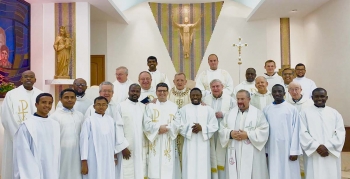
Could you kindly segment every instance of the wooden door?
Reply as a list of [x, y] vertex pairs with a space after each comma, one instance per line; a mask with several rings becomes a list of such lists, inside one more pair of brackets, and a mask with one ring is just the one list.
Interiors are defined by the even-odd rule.
[[90, 84], [91, 86], [95, 85], [99, 85], [101, 82], [105, 81], [105, 55], [91, 55], [91, 64], [90, 69], [91, 67], [90, 80], [91, 78]]

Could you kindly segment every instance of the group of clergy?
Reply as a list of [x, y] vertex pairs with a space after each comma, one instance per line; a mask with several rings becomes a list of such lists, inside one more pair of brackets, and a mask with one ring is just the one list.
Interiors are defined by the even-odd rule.
[[341, 179], [340, 157], [345, 138], [345, 131], [342, 116], [334, 109], [325, 105], [328, 98], [325, 88], [317, 88], [313, 81], [305, 77], [305, 65], [299, 63], [294, 70], [288, 68], [283, 70], [281, 78], [275, 71], [275, 63], [272, 59], [265, 62], [266, 74], [257, 77], [255, 68], [247, 68], [246, 73], [246, 80], [234, 88], [231, 76], [227, 71], [218, 68], [218, 56], [212, 53], [208, 58], [209, 68], [196, 76], [196, 87], [191, 89], [185, 86], [187, 82], [185, 73], [177, 73], [174, 77], [172, 89], [166, 75], [157, 70], [157, 58], [153, 56], [148, 57], [147, 62], [149, 69], [140, 73], [137, 84], [128, 79], [128, 69], [122, 66], [116, 69], [116, 81], [113, 83], [106, 81], [99, 84], [99, 93], [93, 101], [86, 96], [87, 82], [82, 78], [75, 79], [72, 88], [62, 90], [59, 96], [60, 100], [54, 112], [50, 113], [54, 101], [52, 95], [41, 91], [33, 86], [36, 80], [34, 71], [26, 71], [22, 73], [21, 86], [7, 93], [2, 106], [1, 118], [4, 129], [4, 144], [1, 179], [10, 179], [172, 179], [300, 179], [303, 172], [306, 179]]

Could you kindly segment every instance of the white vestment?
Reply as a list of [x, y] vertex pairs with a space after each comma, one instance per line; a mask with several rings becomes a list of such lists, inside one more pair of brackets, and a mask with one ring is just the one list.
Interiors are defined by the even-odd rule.
[[268, 83], [268, 90], [272, 91], [272, 87], [276, 84], [280, 84], [280, 85], [284, 86], [284, 81], [282, 77], [277, 74], [277, 72], [276, 72], [271, 76], [270, 76], [265, 73], [264, 72], [263, 77], [265, 77]]
[[12, 90], [7, 93], [5, 98], [2, 104], [1, 111], [1, 118], [2, 124], [4, 128], [4, 138], [2, 158], [2, 164], [1, 175], [2, 179], [12, 179], [13, 173], [13, 137], [18, 129], [20, 124], [27, 119], [28, 116], [32, 116], [36, 111], [35, 102], [36, 98], [42, 91], [34, 87], [31, 91], [26, 90], [22, 85]]
[[[117, 131], [117, 140], [116, 151], [119, 152], [118, 157], [118, 163], [121, 167], [120, 173], [117, 173], [117, 179], [142, 179], [147, 176], [147, 169], [146, 165], [147, 161], [146, 159], [148, 151], [148, 144], [145, 138], [142, 128], [142, 122], [145, 109], [145, 105], [139, 102], [133, 102], [128, 99], [118, 104], [117, 109], [117, 121], [116, 119], [117, 130], [120, 129], [122, 130]], [[131, 157], [127, 160], [122, 158], [121, 151], [127, 147], [131, 153]]]
[[[301, 114], [301, 118], [300, 141], [302, 147], [307, 156], [304, 160], [306, 160], [306, 169], [305, 173], [306, 179], [341, 179], [341, 152], [344, 145], [345, 137], [345, 130], [342, 116], [336, 110], [332, 108], [327, 106], [323, 108], [317, 108], [316, 106], [312, 106], [302, 110]], [[324, 145], [328, 150], [330, 156], [322, 157], [315, 151], [320, 145]]]
[[250, 104], [262, 111], [267, 105], [272, 104], [272, 103], [274, 100], [270, 91], [266, 91], [268, 92], [264, 94], [259, 94], [261, 93], [257, 92], [251, 96], [251, 99]]
[[146, 90], [145, 90], [141, 88], [141, 93], [139, 99], [139, 101], [141, 101], [147, 97], [149, 97], [149, 98], [151, 101], [155, 98], [157, 98], [156, 93], [156, 92], [155, 88], [151, 87], [150, 89]]
[[61, 152], [60, 167], [60, 172], [59, 179], [82, 179], [81, 170], [81, 163], [79, 146], [80, 144], [80, 139], [81, 127], [84, 121], [83, 114], [75, 109], [70, 110], [65, 108], [62, 108], [55, 111], [50, 117], [51, 119], [55, 120], [59, 123], [60, 127]]
[[[224, 148], [228, 150], [225, 151], [226, 161], [225, 166], [226, 175], [226, 179], [268, 179], [268, 175], [265, 151], [265, 145], [268, 139], [269, 133], [269, 125], [263, 113], [259, 110], [253, 106], [248, 106], [250, 108], [242, 113], [238, 107], [233, 108], [225, 117], [220, 126], [222, 126], [219, 131], [220, 142]], [[239, 130], [247, 131], [248, 139], [243, 141], [239, 141], [232, 139], [230, 134], [232, 130], [238, 131]]]
[[132, 81], [128, 79], [126, 82], [122, 83], [121, 83], [117, 80], [113, 83], [114, 87], [114, 93], [112, 99], [116, 104], [121, 103], [119, 102], [125, 101], [128, 97], [129, 88], [132, 83], [133, 85], [133, 82]]
[[173, 87], [169, 92], [168, 96], [168, 100], [171, 101], [177, 105], [179, 109], [180, 108], [190, 103], [191, 103], [190, 96], [190, 88], [185, 88], [181, 90], [176, 89], [176, 87]]
[[[80, 112], [84, 115], [89, 107], [92, 105], [93, 105], [93, 101], [89, 99], [84, 95], [83, 97], [77, 96], [76, 98], [76, 102], [74, 106], [74, 109]], [[63, 107], [61, 102], [60, 100], [56, 106], [56, 110], [58, 110], [58, 109]]]
[[[105, 112], [107, 114], [115, 120], [117, 119], [116, 108], [117, 108], [117, 104], [112, 100], [108, 103], [108, 107]], [[84, 120], [85, 119], [92, 115], [93, 114], [95, 114], [95, 110], [93, 106], [93, 103], [87, 110], [84, 116]]]
[[293, 106], [287, 102], [284, 102], [280, 104], [271, 104], [265, 107], [263, 111], [266, 118], [270, 126], [270, 130], [269, 139], [266, 145], [268, 156], [268, 167], [269, 171], [270, 179], [301, 179], [300, 173], [299, 160], [293, 161], [289, 160], [290, 155], [301, 155], [302, 151], [300, 147], [299, 138], [299, 130], [300, 124], [299, 122], [300, 118], [298, 110]]
[[[212, 179], [222, 178], [222, 179], [226, 178], [225, 175], [224, 169], [225, 163], [225, 158], [226, 148], [223, 148], [220, 144], [219, 140], [218, 139], [218, 132], [215, 132], [214, 137], [210, 138], [211, 156], [211, 165]], [[204, 98], [203, 102], [207, 105], [209, 105], [214, 111], [215, 112], [222, 112], [224, 117], [229, 111], [229, 110], [236, 106], [236, 100], [235, 100], [230, 96], [226, 94], [222, 94], [220, 98], [216, 98], [212, 95], [208, 95]], [[222, 118], [217, 118], [219, 126], [219, 130], [221, 128], [220, 124], [222, 120]]]
[[232, 94], [234, 91], [234, 86], [233, 81], [230, 75], [227, 71], [221, 69], [213, 70], [210, 69], [206, 70], [197, 75], [196, 80], [196, 87], [202, 90], [203, 97], [205, 97], [207, 95], [211, 94], [210, 83], [212, 80], [217, 79], [221, 80], [224, 86], [223, 92], [228, 95], [232, 95]]
[[[184, 142], [182, 158], [182, 179], [211, 179], [210, 147], [210, 139], [213, 135], [218, 129], [218, 123], [213, 110], [211, 107], [207, 106], [188, 104], [180, 109], [177, 114], [175, 120], [181, 120], [180, 130], [180, 134], [185, 138]], [[192, 127], [196, 123], [200, 123], [202, 130], [196, 134], [192, 132]]]
[[[144, 115], [143, 124], [143, 129], [146, 136], [149, 141], [148, 168], [148, 179], [176, 179], [174, 171], [175, 167], [175, 140], [177, 136], [178, 132], [179, 123], [177, 124], [174, 120], [178, 107], [176, 104], [170, 101], [160, 102], [157, 99], [156, 103], [151, 103], [147, 105]], [[158, 134], [160, 126], [166, 124], [167, 124], [168, 132], [163, 134]]]
[[249, 82], [245, 80], [246, 81], [244, 81], [235, 87], [234, 92], [232, 95], [234, 97], [235, 97], [237, 92], [240, 90], [242, 90], [242, 89], [247, 91], [249, 92], [251, 96], [255, 93], [257, 92], [257, 88], [255, 86], [255, 79], [253, 82]]
[[88, 174], [83, 176], [84, 179], [115, 179], [115, 164], [114, 160], [115, 148], [115, 133], [114, 120], [107, 114], [102, 115], [95, 113], [90, 116], [86, 118], [81, 128], [80, 141], [80, 146], [81, 160], [87, 160], [88, 166]]
[[312, 80], [305, 77], [300, 78], [298, 77], [297, 77], [292, 80], [296, 82], [297, 82], [301, 85], [303, 93], [307, 98], [311, 98], [312, 94], [312, 92], [316, 87], [317, 89], [317, 87], [314, 81], [312, 81]]
[[60, 165], [60, 128], [59, 123], [50, 118], [44, 118], [35, 116], [31, 116], [20, 126], [14, 137], [14, 153], [13, 158], [14, 168], [14, 179], [59, 179]]
[[314, 106], [314, 102], [309, 98], [308, 98], [303, 95], [301, 99], [298, 101], [293, 101], [292, 97], [290, 96], [286, 98], [286, 101], [293, 105], [295, 107], [296, 107], [299, 112], [303, 109], [307, 107]]
[[157, 84], [162, 82], [167, 84], [169, 89], [171, 88], [171, 84], [170, 84], [168, 79], [166, 75], [163, 73], [162, 73], [158, 70], [154, 71], [155, 72], [147, 71], [151, 74], [152, 78], [152, 85], [150, 85], [154, 88], [156, 88]]

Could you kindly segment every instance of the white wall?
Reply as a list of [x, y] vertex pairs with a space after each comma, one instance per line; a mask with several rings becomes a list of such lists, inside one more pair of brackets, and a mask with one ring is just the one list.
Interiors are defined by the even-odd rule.
[[91, 55], [107, 55], [107, 22], [105, 21], [91, 21]]
[[[246, 18], [253, 9], [232, 1], [225, 1], [225, 2], [203, 59], [199, 72], [209, 68], [207, 64], [207, 56], [212, 53], [216, 53], [219, 58], [221, 68], [228, 70], [231, 74], [236, 85], [238, 84], [238, 50], [231, 45], [238, 42], [238, 37], [242, 37], [242, 43], [248, 43], [249, 47], [244, 47], [242, 51], [242, 57], [243, 61], [241, 75], [243, 81], [246, 68], [251, 67], [255, 67], [259, 75], [264, 72], [264, 62], [268, 59], [274, 59], [280, 66], [280, 53], [279, 18], [270, 19], [259, 21], [247, 22]], [[129, 21], [129, 25], [125, 25], [112, 22], [107, 22], [107, 65], [106, 78], [111, 81], [115, 80], [114, 72], [116, 67], [123, 65], [129, 68], [129, 77], [136, 83], [138, 75], [142, 70], [147, 70], [146, 60], [148, 56], [153, 55], [159, 59], [158, 69], [167, 74], [171, 80], [176, 73], [165, 45], [159, 31], [148, 3], [142, 3], [125, 11], [124, 14]]]
[[345, 124], [350, 125], [350, 113], [348, 108], [350, 100], [349, 90], [350, 88], [350, 84], [349, 77], [350, 73], [349, 69], [350, 63], [349, 56], [350, 58], [350, 18], [348, 14], [350, 11], [350, 1], [344, 0], [339, 0], [335, 1], [330, 1], [306, 17], [304, 21], [304, 33], [307, 63], [307, 76], [315, 81], [317, 86], [325, 88], [328, 92], [329, 99], [328, 100], [327, 105], [331, 106], [338, 110], [343, 116]]

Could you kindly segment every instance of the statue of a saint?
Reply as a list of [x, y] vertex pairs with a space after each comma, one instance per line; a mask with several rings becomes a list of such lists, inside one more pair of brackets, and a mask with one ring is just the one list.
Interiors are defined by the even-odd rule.
[[173, 16], [172, 18], [173, 24], [178, 28], [180, 29], [180, 35], [181, 41], [183, 45], [183, 48], [184, 58], [189, 58], [190, 54], [190, 48], [192, 43], [193, 35], [194, 28], [198, 25], [201, 19], [200, 17], [194, 24], [190, 24], [189, 22], [189, 18], [187, 17], [184, 18], [184, 24], [179, 24], [174, 21]]
[[72, 40], [71, 39], [66, 31], [66, 30], [65, 26], [61, 26], [59, 30], [59, 35], [56, 37], [54, 45], [54, 48], [56, 52], [57, 60], [56, 69], [56, 73], [55, 78], [64, 79], [69, 79], [69, 63], [70, 59], [71, 43]]

